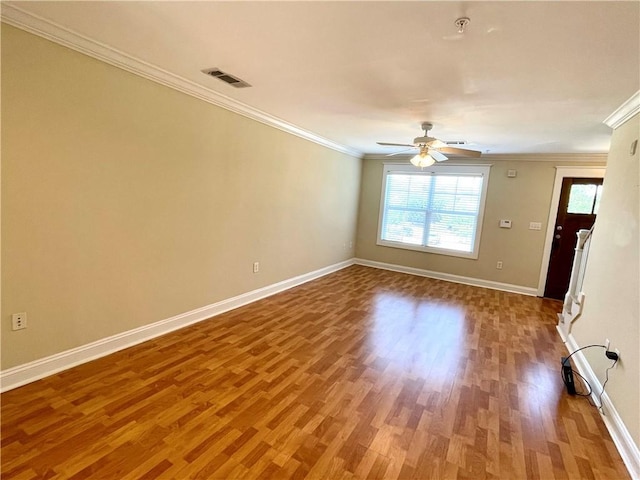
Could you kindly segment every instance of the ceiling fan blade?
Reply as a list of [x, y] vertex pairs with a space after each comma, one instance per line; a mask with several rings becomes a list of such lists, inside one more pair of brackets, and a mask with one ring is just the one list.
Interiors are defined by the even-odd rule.
[[452, 147], [443, 147], [438, 149], [438, 151], [447, 154], [464, 156], [477, 158], [481, 156], [481, 152], [473, 150], [463, 149]]
[[435, 139], [432, 141], [427, 143], [427, 145], [431, 148], [436, 148], [438, 149], [443, 148], [448, 146], [446, 143], [440, 140], [436, 139]]
[[433, 149], [429, 149], [429, 156], [430, 154], [432, 158], [438, 162], [441, 162], [449, 159], [448, 158], [443, 154], [437, 150]]
[[404, 149], [400, 151], [385, 155], [388, 156], [393, 156], [397, 155], [402, 154], [415, 149], [417, 147], [411, 147], [413, 148]]
[[401, 146], [414, 148], [417, 147], [413, 144], [403, 144], [395, 143], [379, 142], [375, 142], [379, 145], [384, 146]]

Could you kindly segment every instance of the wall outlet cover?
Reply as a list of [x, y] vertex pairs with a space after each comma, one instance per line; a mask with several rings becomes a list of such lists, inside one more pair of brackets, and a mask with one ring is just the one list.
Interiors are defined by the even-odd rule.
[[20, 313], [16, 313], [12, 314], [12, 330], [18, 330], [27, 328], [27, 316], [26, 312], [22, 312]]
[[529, 227], [530, 230], [541, 230], [542, 226], [541, 222], [530, 222]]

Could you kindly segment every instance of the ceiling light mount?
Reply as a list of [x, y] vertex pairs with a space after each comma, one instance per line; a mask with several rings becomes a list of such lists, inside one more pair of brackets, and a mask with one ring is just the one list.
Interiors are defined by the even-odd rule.
[[468, 25], [470, 22], [470, 18], [466, 17], [461, 17], [457, 19], [456, 19], [454, 23], [457, 28], [458, 28], [458, 32], [459, 34], [463, 34], [465, 29]]

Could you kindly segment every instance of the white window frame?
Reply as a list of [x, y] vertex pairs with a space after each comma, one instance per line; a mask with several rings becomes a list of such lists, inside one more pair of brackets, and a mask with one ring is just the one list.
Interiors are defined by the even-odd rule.
[[[431, 253], [473, 259], [477, 259], [479, 254], [480, 241], [483, 223], [489, 177], [491, 165], [485, 164], [461, 164], [435, 165], [421, 169], [410, 164], [384, 163], [382, 181], [377, 236], [377, 245], [383, 246]], [[409, 244], [401, 242], [385, 240], [382, 239], [382, 230], [385, 211], [385, 203], [387, 183], [387, 175], [399, 172], [420, 175], [459, 175], [479, 176], [483, 179], [473, 247], [472, 252], [467, 252], [436, 247]]]

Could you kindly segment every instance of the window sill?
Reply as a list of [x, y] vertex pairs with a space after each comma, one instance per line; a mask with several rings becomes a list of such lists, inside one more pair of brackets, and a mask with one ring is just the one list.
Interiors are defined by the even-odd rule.
[[466, 252], [455, 250], [431, 247], [426, 247], [418, 245], [414, 245], [397, 242], [382, 240], [378, 239], [376, 244], [380, 246], [395, 248], [420, 252], [441, 255], [459, 257], [468, 259], [477, 260], [478, 256], [478, 252]]

